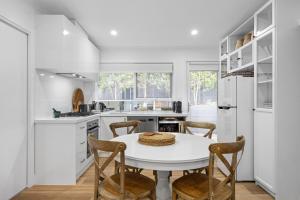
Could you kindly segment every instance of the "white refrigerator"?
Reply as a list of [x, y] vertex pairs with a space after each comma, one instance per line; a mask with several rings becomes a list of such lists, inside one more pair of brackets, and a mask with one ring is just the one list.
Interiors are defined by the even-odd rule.
[[[218, 83], [218, 117], [217, 124], [218, 142], [234, 142], [237, 136], [241, 135], [245, 135], [245, 147], [243, 156], [237, 170], [237, 175], [236, 179], [239, 181], [254, 181], [254, 153], [253, 144], [254, 127], [253, 107], [254, 109], [253, 101], [254, 103], [253, 77], [231, 76], [220, 79]], [[223, 173], [227, 174], [229, 173], [225, 166], [218, 161], [218, 167]], [[227, 155], [226, 157], [230, 159], [231, 157]]]

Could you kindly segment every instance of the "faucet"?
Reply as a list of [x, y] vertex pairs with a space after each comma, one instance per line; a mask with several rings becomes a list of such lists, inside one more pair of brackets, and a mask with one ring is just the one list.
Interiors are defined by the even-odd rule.
[[120, 112], [124, 111], [124, 101], [120, 101], [119, 104], [119, 108]]

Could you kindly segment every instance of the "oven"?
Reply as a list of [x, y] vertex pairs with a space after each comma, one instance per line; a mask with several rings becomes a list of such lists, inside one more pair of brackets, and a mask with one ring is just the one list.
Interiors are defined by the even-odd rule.
[[159, 117], [158, 124], [158, 131], [161, 132], [183, 132], [183, 122], [185, 121], [185, 117]]
[[[87, 138], [92, 135], [93, 136], [97, 139], [98, 139], [99, 131], [99, 120], [97, 119], [92, 121], [87, 122]], [[91, 150], [90, 149], [88, 142], [87, 145], [87, 158], [89, 158], [92, 154]]]

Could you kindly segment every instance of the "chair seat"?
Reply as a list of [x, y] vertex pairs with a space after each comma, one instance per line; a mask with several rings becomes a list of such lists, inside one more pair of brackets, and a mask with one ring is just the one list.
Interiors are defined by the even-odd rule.
[[[125, 191], [132, 194], [137, 198], [146, 200], [147, 199], [146, 197], [150, 195], [151, 191], [153, 191], [155, 187], [155, 182], [151, 179], [143, 175], [135, 173], [127, 172], [125, 174]], [[120, 199], [120, 195], [121, 195], [119, 190], [111, 185], [107, 180], [104, 180], [99, 186], [99, 190], [100, 200], [102, 196], [106, 199], [116, 200]], [[116, 174], [112, 176], [111, 175], [111, 179], [117, 183], [120, 183], [120, 174]], [[130, 199], [134, 199], [128, 195], [130, 194], [126, 194], [125, 200]]]
[[[204, 200], [208, 199], [209, 184], [208, 183], [209, 178], [208, 175], [202, 174], [190, 174], [182, 177], [173, 182], [173, 190], [175, 190], [178, 195], [184, 199], [191, 199]], [[230, 187], [226, 185], [225, 187], [222, 187], [216, 190], [214, 190], [214, 200], [219, 200], [228, 199], [231, 195], [231, 191]], [[217, 179], [213, 178], [213, 188], [217, 188], [216, 187], [221, 181]]]

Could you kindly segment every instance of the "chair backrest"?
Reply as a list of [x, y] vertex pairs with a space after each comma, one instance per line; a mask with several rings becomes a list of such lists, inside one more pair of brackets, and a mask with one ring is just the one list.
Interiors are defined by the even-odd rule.
[[211, 139], [213, 132], [216, 128], [216, 125], [212, 123], [204, 122], [199, 122], [186, 121], [184, 122], [183, 123], [184, 134], [185, 133], [193, 134], [190, 128], [195, 128], [208, 129], [208, 132], [203, 136], [206, 137], [207, 137]]
[[[95, 177], [94, 196], [94, 200], [98, 200], [98, 188], [99, 182], [105, 180], [109, 182], [113, 187], [120, 191], [121, 195], [121, 199], [123, 199], [125, 194], [124, 183], [125, 185], [125, 156], [124, 152], [126, 148], [126, 144], [121, 142], [105, 141], [98, 140], [94, 137], [89, 135], [88, 140], [88, 141], [90, 148], [93, 153], [94, 157], [95, 169]], [[104, 173], [104, 171], [107, 167], [114, 159], [119, 153], [120, 155], [120, 183], [117, 183]], [[100, 163], [99, 154], [98, 156], [98, 151], [102, 151], [109, 152], [111, 153], [109, 157], [101, 164]]]
[[[141, 123], [141, 121], [136, 120], [132, 120], [130, 121], [124, 122], [120, 122], [112, 123], [110, 124], [110, 128], [113, 134], [113, 137], [118, 137], [119, 135], [117, 134], [116, 129], [121, 128], [127, 128], [127, 133], [128, 134], [134, 133], [133, 132]], [[129, 127], [133, 127], [130, 130], [128, 129]]]
[[[237, 137], [236, 142], [230, 143], [219, 143], [211, 144], [209, 147], [210, 154], [209, 161], [209, 198], [207, 199], [214, 199], [213, 197], [215, 192], [220, 191], [221, 191], [223, 186], [224, 188], [229, 182], [230, 184], [232, 197], [231, 199], [235, 200], [235, 176], [237, 167], [242, 157], [244, 149], [245, 144], [245, 140], [244, 136], [241, 136]], [[220, 182], [217, 186], [214, 186], [213, 180], [214, 164], [215, 156], [224, 164], [227, 169], [228, 169], [229, 173], [224, 180]], [[232, 154], [231, 160], [231, 164], [225, 156], [227, 154]], [[241, 150], [242, 152], [239, 159], [238, 161], [238, 154]]]

